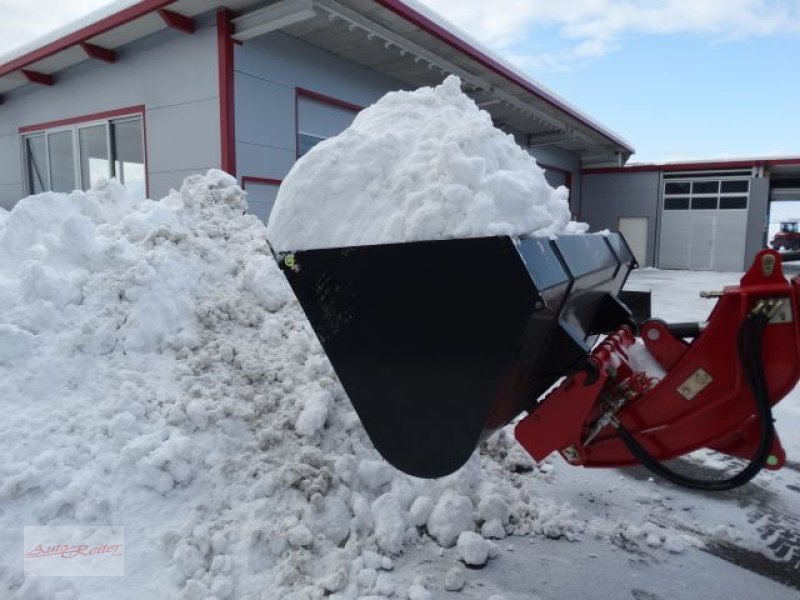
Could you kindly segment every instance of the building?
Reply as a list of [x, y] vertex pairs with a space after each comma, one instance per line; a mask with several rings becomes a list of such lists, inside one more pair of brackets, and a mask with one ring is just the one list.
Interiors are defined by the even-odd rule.
[[595, 228], [606, 228], [622, 231], [641, 264], [667, 269], [742, 271], [748, 267], [756, 253], [767, 245], [770, 208], [775, 202], [800, 201], [800, 157], [631, 165], [618, 168], [590, 168], [582, 170], [582, 190], [578, 213]]
[[624, 166], [634, 151], [630, 144], [412, 0], [121, 0], [56, 33], [0, 58], [0, 206], [8, 208], [21, 197], [47, 190], [86, 189], [100, 177], [117, 176], [135, 196], [160, 198], [190, 174], [217, 167], [236, 175], [248, 193], [252, 212], [266, 220], [282, 180], [297, 158], [318, 142], [345, 129], [358, 111], [388, 91], [437, 84], [449, 73], [460, 75], [466, 92], [541, 163], [551, 184], [569, 186], [572, 213], [595, 228], [619, 229], [625, 233], [642, 264], [670, 268], [741, 270], [765, 242], [766, 213], [771, 200], [800, 199], [800, 159], [786, 159]]
[[249, 0], [124, 0], [0, 60], [0, 206], [10, 207], [20, 197], [45, 190], [64, 191], [88, 187], [99, 177], [118, 176], [134, 194], [159, 198], [189, 174], [217, 166], [237, 176], [249, 193], [252, 211], [266, 219], [280, 183], [297, 158], [319, 141], [342, 131], [360, 109], [390, 91], [440, 83], [446, 74], [459, 74], [468, 93], [491, 114], [496, 124], [512, 134], [540, 160], [551, 183], [570, 186], [573, 206], [579, 206], [581, 173], [583, 168], [624, 164], [633, 151], [631, 146], [560, 98], [513, 69], [421, 6], [398, 0], [284, 0], [273, 2]]

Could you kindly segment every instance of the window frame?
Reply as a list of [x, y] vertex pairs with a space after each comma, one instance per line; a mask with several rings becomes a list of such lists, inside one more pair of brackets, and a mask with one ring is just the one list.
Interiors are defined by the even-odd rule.
[[[677, 178], [663, 179], [661, 187], [662, 211], [710, 211], [749, 210], [749, 199], [751, 188], [751, 178], [737, 176], [727, 177], [723, 176], [715, 177], [694, 178], [690, 176]], [[723, 184], [729, 181], [747, 182], [747, 191], [722, 192]], [[744, 208], [722, 208], [722, 200], [726, 198], [740, 198], [745, 196], [746, 202]], [[667, 185], [676, 183], [690, 184], [689, 193], [667, 193]], [[709, 192], [695, 193], [695, 183], [717, 183], [717, 192]], [[694, 200], [712, 199], [716, 199], [716, 208], [693, 208]], [[666, 208], [667, 200], [677, 200], [679, 199], [688, 201], [687, 208]]]
[[114, 170], [113, 144], [111, 138], [111, 123], [140, 120], [141, 128], [144, 171], [145, 196], [149, 196], [149, 186], [145, 108], [143, 105], [112, 110], [20, 127], [18, 133], [25, 196], [34, 193], [30, 188], [30, 171], [27, 148], [27, 139], [41, 134], [45, 139], [47, 193], [52, 190], [50, 167], [50, 155], [49, 136], [55, 133], [66, 131], [71, 132], [73, 155], [73, 172], [76, 189], [84, 189], [80, 150], [80, 129], [103, 125], [105, 129], [106, 145], [108, 152], [108, 176], [111, 177]]

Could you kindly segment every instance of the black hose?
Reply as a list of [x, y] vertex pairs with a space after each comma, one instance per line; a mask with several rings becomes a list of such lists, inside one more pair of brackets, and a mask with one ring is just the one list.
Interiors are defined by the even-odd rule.
[[672, 470], [652, 456], [633, 436], [626, 428], [617, 422], [615, 426], [620, 437], [632, 455], [653, 473], [680, 486], [706, 491], [727, 491], [748, 483], [762, 470], [770, 454], [774, 439], [773, 417], [764, 372], [761, 354], [763, 334], [769, 320], [765, 315], [750, 313], [740, 328], [738, 338], [738, 353], [747, 381], [754, 395], [757, 412], [760, 419], [761, 438], [755, 455], [744, 469], [728, 479], [714, 480], [704, 480], [692, 478]]

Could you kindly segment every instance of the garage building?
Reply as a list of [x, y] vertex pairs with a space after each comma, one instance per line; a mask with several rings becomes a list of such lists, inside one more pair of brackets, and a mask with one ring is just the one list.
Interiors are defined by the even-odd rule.
[[631, 165], [620, 168], [588, 168], [582, 172], [581, 217], [595, 227], [623, 231], [641, 264], [667, 269], [742, 271], [748, 267], [756, 253], [767, 245], [770, 207], [773, 202], [800, 201], [800, 157]]

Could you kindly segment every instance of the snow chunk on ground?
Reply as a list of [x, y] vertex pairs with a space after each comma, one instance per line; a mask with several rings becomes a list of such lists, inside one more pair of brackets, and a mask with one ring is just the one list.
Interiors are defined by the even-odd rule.
[[474, 525], [473, 512], [473, 505], [468, 497], [460, 495], [448, 490], [441, 497], [428, 518], [427, 523], [427, 530], [442, 546], [449, 547], [455, 544], [460, 534], [465, 531], [471, 531]]
[[466, 531], [460, 534], [456, 545], [459, 557], [466, 565], [473, 567], [481, 567], [485, 565], [489, 558], [489, 543], [477, 533]]
[[460, 79], [450, 76], [436, 88], [424, 87], [412, 92], [392, 92], [360, 113], [348, 129], [336, 137], [321, 142], [297, 162], [282, 184], [266, 232], [275, 249], [290, 250], [422, 240], [500, 235], [523, 236], [564, 233], [570, 220], [567, 188], [552, 189], [534, 158], [517, 144], [513, 137], [494, 127], [490, 116], [461, 91]]

